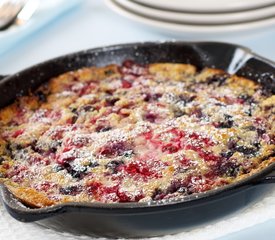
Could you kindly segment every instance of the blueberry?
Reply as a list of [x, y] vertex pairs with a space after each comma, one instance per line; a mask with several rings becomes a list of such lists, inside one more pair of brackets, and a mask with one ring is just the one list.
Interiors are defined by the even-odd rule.
[[45, 93], [44, 93], [41, 91], [37, 91], [35, 95], [37, 96], [40, 102], [46, 102], [47, 101], [47, 97], [46, 97]]
[[233, 126], [234, 122], [232, 119], [232, 116], [228, 115], [229, 114], [224, 114], [224, 121], [218, 123], [217, 126], [219, 128], [231, 128]]
[[220, 155], [225, 158], [228, 159], [234, 154], [234, 151], [229, 150], [225, 152], [221, 152], [221, 154]]
[[240, 170], [240, 164], [239, 164], [232, 162], [227, 162], [223, 164], [222, 164], [220, 168], [220, 171], [226, 175], [226, 176], [231, 177], [236, 177], [238, 174]]
[[74, 196], [80, 193], [81, 191], [81, 187], [77, 186], [69, 186], [67, 187], [63, 187], [65, 188], [61, 187], [59, 190], [59, 192], [64, 195], [70, 195]]
[[91, 161], [90, 162], [89, 167], [94, 168], [100, 165], [99, 164], [97, 161], [93, 160]]
[[87, 106], [83, 106], [83, 109], [85, 112], [94, 111], [94, 109], [92, 105], [85, 105]]
[[255, 155], [259, 150], [259, 146], [254, 146], [250, 147], [244, 146], [236, 146], [235, 150], [238, 152], [243, 153], [245, 155]]
[[234, 150], [236, 146], [237, 145], [235, 140], [231, 139], [230, 138], [227, 144], [227, 145], [229, 149], [234, 151]]
[[87, 170], [87, 167], [82, 166], [78, 167], [77, 168], [72, 166], [68, 163], [64, 163], [66, 164], [63, 164], [64, 169], [66, 169], [69, 174], [74, 178], [79, 178], [79, 179], [83, 178]]
[[256, 130], [259, 137], [261, 137], [265, 132], [266, 134], [266, 130], [265, 129], [257, 128]]
[[72, 113], [77, 114], [77, 108], [72, 108], [70, 109]]
[[122, 165], [123, 163], [124, 165], [124, 162], [119, 160], [112, 160], [114, 161], [109, 161], [111, 162], [107, 163], [105, 167], [110, 170], [113, 174], [118, 172], [118, 167]]
[[60, 165], [57, 165], [53, 167], [53, 169], [56, 173], [57, 172], [64, 170], [64, 167]]
[[249, 109], [245, 111], [246, 114], [251, 117], [252, 115], [252, 108], [250, 106]]
[[123, 156], [127, 158], [131, 158], [134, 153], [133, 150], [127, 150], [129, 151], [125, 151], [123, 155]]
[[75, 108], [72, 109], [72, 112], [76, 114], [78, 114], [80, 112], [91, 112], [95, 110], [93, 106], [88, 104], [88, 105], [81, 106], [79, 109]]
[[255, 100], [253, 100], [252, 96], [251, 96], [247, 94], [243, 94], [245, 93], [241, 94], [238, 98], [250, 103], [251, 103]]
[[105, 98], [106, 105], [109, 106], [114, 106], [117, 101], [119, 101], [119, 98], [110, 97], [106, 97], [108, 98]]
[[5, 147], [6, 148], [5, 151], [8, 156], [11, 156], [12, 154], [12, 148], [10, 143], [7, 143]]
[[13, 144], [14, 148], [17, 150], [21, 150], [25, 147], [23, 145], [17, 144]]
[[196, 97], [195, 95], [190, 96], [188, 95], [184, 95], [182, 94], [178, 96], [177, 104], [178, 103], [180, 103], [184, 105], [184, 106], [188, 103], [193, 101]]
[[104, 126], [101, 125], [97, 126], [95, 130], [97, 131], [95, 132], [106, 132], [112, 129], [112, 127], [108, 126]]
[[75, 170], [77, 169], [71, 169], [70, 173], [73, 178], [83, 178], [87, 169], [86, 167], [82, 167], [82, 168]]

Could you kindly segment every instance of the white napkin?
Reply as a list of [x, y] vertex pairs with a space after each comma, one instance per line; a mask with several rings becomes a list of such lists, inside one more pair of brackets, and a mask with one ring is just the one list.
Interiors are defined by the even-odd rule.
[[[275, 217], [275, 186], [270, 184], [267, 187], [261, 186], [253, 192], [259, 192], [257, 197], [252, 197], [253, 200], [245, 207], [231, 214], [218, 219], [210, 223], [206, 223], [200, 227], [196, 227], [192, 230], [173, 235], [168, 235], [163, 237], [151, 238], [151, 240], [155, 239], [168, 240], [177, 240], [181, 239], [188, 240], [210, 240], [218, 238], [234, 232], [239, 231], [264, 222]], [[0, 205], [0, 239], [17, 240], [49, 240], [47, 239], [56, 240], [92, 240], [93, 238], [86, 236], [77, 236], [66, 233], [62, 233], [49, 229], [45, 228], [34, 223], [23, 223], [15, 220], [8, 214], [2, 205]], [[264, 187], [264, 191], [260, 191], [262, 187]], [[97, 240], [105, 239], [103, 238], [97, 238]]]
[[83, 0], [41, 0], [39, 6], [37, 10], [29, 21], [25, 24], [21, 26], [13, 26], [4, 31], [0, 31], [0, 57], [4, 53], [13, 48], [17, 45], [28, 39], [30, 37], [36, 32], [42, 28], [53, 22], [64, 15], [70, 11], [75, 9]]

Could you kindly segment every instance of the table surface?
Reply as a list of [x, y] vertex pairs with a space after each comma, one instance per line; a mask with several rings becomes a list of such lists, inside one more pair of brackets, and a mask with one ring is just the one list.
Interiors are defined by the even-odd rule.
[[[104, 1], [100, 0], [87, 0], [82, 3], [81, 7], [69, 13], [53, 23], [47, 26], [0, 57], [0, 74], [11, 74], [32, 65], [51, 58], [68, 53], [85, 49], [112, 44], [131, 42], [165, 40], [188, 40], [199, 41], [208, 40], [228, 42], [240, 44], [250, 48], [255, 52], [271, 60], [275, 60], [275, 27], [264, 32], [245, 35], [232, 35], [225, 38], [219, 37], [219, 38], [207, 36], [204, 38], [196, 38], [188, 35], [176, 36], [169, 35], [144, 27], [114, 13], [104, 5]], [[265, 239], [274, 239], [274, 234], [275, 220], [269, 220], [268, 222], [234, 233], [228, 235], [216, 240], [239, 240], [248, 239], [252, 240]]]

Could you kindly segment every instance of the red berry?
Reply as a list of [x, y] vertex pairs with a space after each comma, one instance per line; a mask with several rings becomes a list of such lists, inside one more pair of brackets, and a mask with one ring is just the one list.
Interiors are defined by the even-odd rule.
[[24, 133], [25, 130], [24, 129], [20, 129], [16, 131], [11, 135], [11, 137], [16, 138]]
[[122, 88], [131, 88], [132, 87], [132, 83], [126, 80], [121, 80], [122, 86]]

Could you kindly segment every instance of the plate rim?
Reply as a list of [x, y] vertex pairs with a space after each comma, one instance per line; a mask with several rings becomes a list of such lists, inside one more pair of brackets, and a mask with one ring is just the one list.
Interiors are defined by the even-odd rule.
[[258, 20], [264, 18], [275, 16], [275, 3], [269, 6], [246, 11], [235, 12], [221, 13], [209, 14], [211, 13], [199, 13], [179, 12], [175, 12], [167, 10], [163, 10], [149, 7], [138, 3], [134, 1], [124, 0], [114, 0], [115, 2], [129, 10], [138, 14], [151, 18], [155, 18], [161, 20], [166, 20], [180, 23], [201, 24], [203, 25], [208, 24], [218, 25], [225, 24], [245, 22]]
[[181, 33], [204, 34], [224, 34], [235, 33], [237, 32], [260, 28], [267, 27], [275, 23], [275, 16], [265, 19], [257, 21], [251, 22], [230, 24], [228, 25], [198, 25], [184, 23], [180, 23], [182, 24], [170, 22], [171, 23], [161, 21], [153, 18], [147, 18], [131, 11], [131, 12], [120, 6], [113, 0], [105, 0], [105, 4], [112, 10], [122, 16], [132, 20], [137, 23], [149, 26], [160, 30], [164, 30], [175, 33]]
[[[192, 3], [188, 5], [186, 3], [191, 2], [187, 0], [183, 1], [173, 0], [169, 0], [169, 4], [166, 4], [167, 1], [157, 0], [130, 0], [137, 2], [157, 8], [167, 9], [174, 10], [181, 10], [193, 12], [216, 12], [237, 11], [241, 9], [243, 10], [246, 9], [251, 9], [269, 5], [273, 3], [274, 5], [275, 1], [273, 0], [245, 0], [245, 2], [250, 4], [248, 6], [243, 4], [244, 0], [240, 1], [236, 0], [227, 1], [225, 6], [224, 2], [222, 6], [218, 6], [217, 3], [221, 1], [216, 1], [216, 3], [213, 2], [212, 5], [208, 3], [207, 5], [202, 5], [202, 3], [206, 1], [200, 0], [192, 0]], [[176, 2], [181, 3], [181, 6], [176, 3]], [[195, 2], [197, 1], [197, 4], [191, 4]], [[182, 5], [182, 3], [185, 3], [185, 4], [186, 5]], [[211, 0], [214, 1], [216, 0]], [[241, 3], [242, 5], [239, 4]]]

